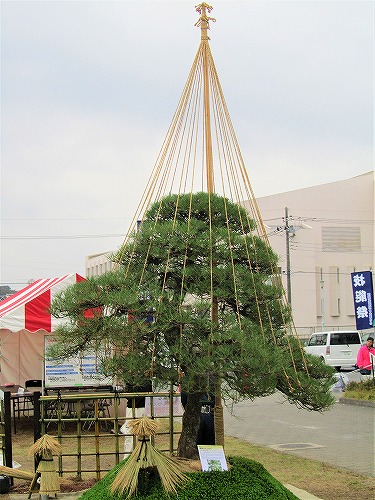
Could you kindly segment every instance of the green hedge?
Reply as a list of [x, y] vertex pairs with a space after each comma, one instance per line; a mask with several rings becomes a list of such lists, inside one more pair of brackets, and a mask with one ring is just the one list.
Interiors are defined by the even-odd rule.
[[[265, 468], [258, 462], [240, 457], [229, 457], [228, 461], [231, 465], [230, 470], [222, 472], [198, 472], [186, 473], [190, 480], [184, 483], [179, 489], [177, 494], [168, 495], [164, 491], [159, 478], [151, 473], [147, 473], [139, 483], [138, 493], [131, 499], [144, 500], [266, 500], [298, 500], [296, 496], [286, 489], [283, 485], [267, 472]], [[123, 462], [114, 468], [99, 482], [80, 496], [78, 500], [118, 500], [127, 496], [111, 495], [110, 488], [117, 471], [123, 464]]]

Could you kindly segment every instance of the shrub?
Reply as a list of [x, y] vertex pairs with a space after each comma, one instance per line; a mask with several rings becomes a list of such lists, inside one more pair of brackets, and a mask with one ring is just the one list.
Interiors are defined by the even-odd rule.
[[[143, 478], [137, 494], [131, 497], [138, 500], [199, 500], [203, 499], [208, 500], [298, 500], [296, 496], [289, 491], [278, 481], [258, 462], [241, 457], [228, 457], [230, 467], [229, 471], [211, 472], [198, 472], [186, 473], [190, 480], [179, 487], [178, 494], [166, 494], [158, 477], [152, 473]], [[110, 492], [110, 488], [117, 471], [123, 466], [123, 462], [114, 468], [98, 483], [80, 496], [80, 500], [117, 500], [126, 498], [126, 494], [121, 497], [117, 495], [113, 496]]]
[[347, 386], [344, 395], [345, 397], [366, 400], [375, 401], [375, 386], [373, 378], [367, 380], [358, 382], [350, 382]]

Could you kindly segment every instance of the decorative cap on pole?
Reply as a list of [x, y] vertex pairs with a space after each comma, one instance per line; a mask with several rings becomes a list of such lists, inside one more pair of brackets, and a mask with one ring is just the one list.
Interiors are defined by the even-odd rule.
[[200, 13], [202, 15], [199, 19], [195, 24], [195, 26], [200, 27], [201, 27], [201, 40], [209, 40], [209, 38], [207, 34], [207, 30], [210, 29], [209, 25], [209, 21], [216, 22], [215, 18], [208, 17], [207, 12], [210, 13], [212, 9], [212, 7], [204, 2], [196, 6], [196, 11]]

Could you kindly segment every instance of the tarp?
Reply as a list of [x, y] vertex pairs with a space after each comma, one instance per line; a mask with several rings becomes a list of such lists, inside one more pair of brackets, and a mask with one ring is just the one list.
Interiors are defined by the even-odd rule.
[[55, 296], [69, 286], [86, 278], [75, 273], [57, 278], [39, 279], [6, 299], [0, 302], [0, 385], [11, 383], [22, 385], [29, 379], [44, 379], [44, 337], [54, 331], [57, 325], [61, 324], [63, 320], [51, 317], [48, 310]]
[[47, 332], [52, 332], [57, 325], [61, 323], [61, 319], [53, 318], [48, 311], [52, 301], [55, 296], [69, 286], [79, 281], [86, 280], [81, 276], [76, 273], [56, 278], [38, 279], [26, 287], [0, 302], [0, 328], [10, 330], [14, 332], [25, 330], [32, 332], [39, 330], [43, 330]]

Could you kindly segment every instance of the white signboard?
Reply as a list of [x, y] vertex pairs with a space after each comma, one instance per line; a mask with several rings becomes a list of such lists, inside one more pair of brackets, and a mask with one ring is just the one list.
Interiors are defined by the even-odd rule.
[[220, 445], [198, 445], [199, 456], [201, 461], [202, 471], [210, 472], [215, 471], [224, 471], [228, 470], [228, 468], [224, 453], [224, 448]]
[[85, 386], [89, 386], [112, 385], [112, 379], [104, 376], [97, 372], [97, 358], [95, 353], [87, 352], [81, 357], [72, 357], [59, 364], [54, 359], [47, 357], [48, 350], [53, 343], [57, 341], [51, 336], [45, 336], [45, 343], [44, 347], [45, 357], [45, 387], [62, 387]]

